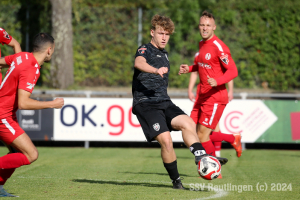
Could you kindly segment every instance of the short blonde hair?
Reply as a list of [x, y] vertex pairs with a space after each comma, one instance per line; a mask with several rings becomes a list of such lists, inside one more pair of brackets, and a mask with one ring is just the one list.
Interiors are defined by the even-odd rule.
[[151, 28], [152, 30], [156, 30], [157, 26], [161, 27], [166, 31], [170, 33], [168, 34], [173, 34], [175, 30], [175, 26], [173, 22], [169, 17], [163, 16], [156, 14], [158, 15], [153, 16], [152, 20], [151, 21]]

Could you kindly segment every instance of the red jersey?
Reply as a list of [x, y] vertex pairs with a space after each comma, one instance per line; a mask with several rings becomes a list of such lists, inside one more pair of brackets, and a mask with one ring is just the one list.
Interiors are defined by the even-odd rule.
[[[2, 45], [7, 44], [9, 44], [11, 42], [12, 38], [4, 29], [0, 27], [0, 42]], [[0, 50], [0, 58], [1, 56], [1, 48]]]
[[2, 82], [0, 88], [0, 119], [2, 119], [10, 116], [14, 116], [18, 108], [18, 89], [22, 89], [32, 93], [35, 85], [40, 75], [40, 66], [35, 58], [32, 53], [25, 52], [21, 52], [16, 54], [5, 57], [5, 61], [10, 67], [6, 73], [5, 77]]
[[[198, 86], [198, 96], [197, 100], [203, 103], [214, 104], [212, 103], [227, 104], [228, 102], [228, 97], [227, 90], [225, 84], [236, 77], [237, 77], [238, 73], [236, 66], [231, 56], [229, 48], [215, 35], [210, 39], [204, 42], [203, 40], [199, 42], [199, 50], [198, 55], [195, 56], [194, 65], [190, 66], [189, 72], [195, 71], [199, 71], [200, 82]], [[207, 81], [207, 76], [214, 78], [217, 82], [217, 87], [211, 87]]]

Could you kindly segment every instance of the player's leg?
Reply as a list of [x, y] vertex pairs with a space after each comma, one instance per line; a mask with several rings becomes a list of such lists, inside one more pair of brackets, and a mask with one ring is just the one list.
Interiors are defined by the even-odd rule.
[[216, 127], [212, 133], [210, 134], [210, 138], [213, 143], [213, 144], [215, 148], [215, 152], [216, 156], [220, 157], [221, 155], [220, 151], [221, 151], [222, 142], [218, 141], [215, 141], [213, 137], [212, 136], [213, 132], [218, 132], [220, 131], [219, 124], [219, 122]]
[[163, 162], [164, 166], [166, 169], [173, 184], [173, 188], [176, 189], [184, 189], [182, 185], [180, 177], [177, 166], [177, 160], [175, 152], [173, 146], [172, 138], [171, 137], [170, 132], [164, 132], [155, 137], [155, 138], [159, 143], [161, 146], [161, 155]]
[[0, 168], [5, 169], [17, 168], [23, 165], [28, 165], [37, 159], [38, 155], [38, 151], [37, 150], [30, 139], [26, 133], [23, 133], [23, 134], [17, 137], [10, 145], [20, 152], [15, 153], [11, 153], [4, 156], [0, 157]]
[[135, 113], [140, 124], [142, 128], [146, 138], [148, 142], [155, 140], [157, 140], [161, 146], [161, 155], [163, 162], [164, 166], [166, 169], [173, 184], [173, 189], [184, 189], [181, 182], [177, 167], [177, 163], [175, 151], [174, 152], [172, 139], [170, 133], [169, 127], [167, 126], [165, 116], [162, 109], [157, 109], [161, 106], [157, 104], [152, 104], [140, 103], [133, 108], [134, 113]]
[[[20, 127], [18, 123], [16, 118], [9, 118], [0, 120], [0, 125], [1, 139], [7, 146], [11, 153], [4, 156], [0, 157], [0, 163], [1, 173], [0, 171], [1, 182], [0, 184], [3, 184], [0, 189], [0, 196], [15, 196], [6, 192], [3, 188], [3, 186], [7, 180], [12, 174], [15, 170], [17, 168], [23, 165], [27, 165], [37, 159], [37, 151], [30, 139], [24, 131]], [[16, 149], [16, 151], [12, 150]]]
[[181, 130], [182, 132], [183, 141], [193, 154], [195, 157], [195, 162], [197, 165], [198, 161], [201, 159], [200, 157], [206, 154], [204, 147], [203, 147], [198, 138], [195, 129], [195, 124], [193, 120], [188, 116], [177, 106], [171, 102], [169, 102], [169, 104], [165, 112], [165, 113], [167, 117], [167, 123], [171, 130]]
[[215, 156], [215, 149], [213, 144], [210, 139], [210, 134], [212, 129], [205, 126], [201, 124], [197, 124], [196, 128], [197, 130], [197, 134], [201, 143], [205, 149], [207, 153], [207, 154]]
[[237, 157], [240, 157], [242, 153], [241, 137], [241, 133], [227, 134], [220, 132], [219, 125], [220, 124], [218, 124], [214, 131], [211, 133], [210, 137], [212, 141], [218, 143], [222, 141], [225, 141], [231, 144], [236, 151], [237, 155]]
[[[198, 137], [195, 131], [196, 127], [195, 123], [194, 122], [190, 117], [185, 114], [181, 115], [177, 115], [179, 116], [173, 118], [171, 122], [172, 129], [177, 130], [181, 130], [182, 132], [183, 141], [193, 154], [195, 157], [199, 157], [205, 154], [206, 154], [205, 150], [201, 143], [200, 142]], [[196, 159], [194, 160], [200, 160], [198, 159], [194, 158]]]

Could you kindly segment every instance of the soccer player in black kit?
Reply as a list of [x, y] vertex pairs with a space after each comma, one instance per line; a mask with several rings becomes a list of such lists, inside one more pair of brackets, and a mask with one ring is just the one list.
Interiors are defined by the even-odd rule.
[[[172, 181], [174, 189], [184, 189], [181, 182], [177, 167], [177, 160], [170, 132], [174, 130], [176, 131], [181, 130], [184, 142], [195, 156], [196, 165], [202, 157], [207, 155], [196, 134], [196, 125], [193, 120], [171, 101], [167, 93], [168, 79], [170, 68], [167, 51], [164, 49], [167, 44], [171, 34], [174, 32], [175, 26], [171, 19], [165, 16], [155, 15], [151, 21], [151, 33], [152, 38], [150, 43], [143, 45], [138, 48], [135, 56], [134, 71], [132, 86], [133, 100], [133, 112], [137, 117], [140, 123], [148, 143], [156, 139], [161, 147], [161, 156], [165, 167]], [[225, 164], [228, 160], [225, 158], [218, 158], [221, 164]]]

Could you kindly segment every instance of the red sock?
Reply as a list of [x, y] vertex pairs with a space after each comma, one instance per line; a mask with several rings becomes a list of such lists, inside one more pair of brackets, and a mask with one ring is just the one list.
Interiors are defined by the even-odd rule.
[[215, 146], [215, 151], [220, 151], [221, 149], [222, 142], [213, 142], [214, 148]]
[[26, 156], [24, 154], [20, 153], [11, 153], [4, 156], [0, 157], [0, 169], [6, 169], [17, 168], [23, 165], [29, 165], [30, 163]]
[[205, 149], [206, 153], [210, 155], [215, 156], [215, 149], [213, 144], [210, 139], [209, 141], [201, 143], [202, 145]]
[[220, 142], [225, 141], [229, 143], [233, 143], [235, 139], [236, 138], [232, 135], [234, 134], [226, 134], [219, 132], [217, 132], [213, 131], [210, 136], [211, 141], [214, 142]]
[[15, 168], [10, 168], [12, 169], [1, 169], [0, 172], [0, 185], [4, 185], [8, 178], [10, 178], [13, 173], [15, 170]]

